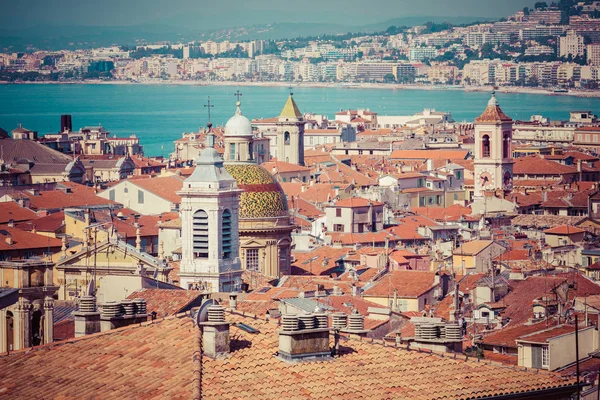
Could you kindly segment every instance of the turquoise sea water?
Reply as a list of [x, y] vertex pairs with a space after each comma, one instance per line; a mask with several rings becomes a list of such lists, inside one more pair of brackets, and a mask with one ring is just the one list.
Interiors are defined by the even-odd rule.
[[[59, 131], [60, 114], [71, 114], [73, 118], [73, 129], [78, 130], [81, 126], [101, 124], [109, 131], [123, 138], [135, 133], [143, 144], [146, 155], [166, 155], [173, 150], [173, 141], [181, 136], [182, 132], [196, 131], [207, 122], [206, 103], [208, 95], [215, 107], [211, 109], [211, 118], [214, 125], [223, 125], [235, 110], [234, 92], [239, 88], [230, 86], [138, 85], [41, 85], [0, 85], [0, 127], [11, 132], [20, 122], [26, 128], [37, 131], [41, 134]], [[331, 119], [335, 118], [335, 112], [344, 109], [368, 108], [382, 115], [408, 115], [419, 112], [426, 108], [434, 108], [440, 111], [450, 111], [456, 121], [471, 121], [483, 111], [490, 95], [483, 92], [465, 92], [458, 90], [442, 90], [436, 91], [340, 88], [294, 88], [294, 97], [301, 111], [327, 115]], [[497, 94], [502, 109], [510, 116], [516, 119], [527, 119], [534, 114], [540, 114], [553, 119], [568, 119], [570, 110], [590, 110], [600, 114], [600, 99], [526, 94]], [[288, 89], [281, 87], [239, 87], [242, 94], [242, 111], [249, 119], [274, 117], [280, 112], [287, 98]]]

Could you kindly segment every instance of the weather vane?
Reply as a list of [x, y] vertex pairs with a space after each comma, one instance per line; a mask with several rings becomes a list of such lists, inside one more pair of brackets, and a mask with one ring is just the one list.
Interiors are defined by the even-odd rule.
[[235, 94], [233, 95], [237, 97], [237, 101], [240, 102], [240, 97], [244, 95], [239, 91], [239, 89], [234, 93]]

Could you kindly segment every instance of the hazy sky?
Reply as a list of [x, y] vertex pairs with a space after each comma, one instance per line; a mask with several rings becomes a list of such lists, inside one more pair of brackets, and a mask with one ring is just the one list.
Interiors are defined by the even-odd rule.
[[526, 6], [532, 6], [534, 1], [512, 0], [327, 0], [168, 0], [0, 0], [0, 28], [9, 28], [42, 24], [111, 26], [144, 24], [162, 21], [171, 24], [179, 20], [187, 22], [196, 18], [201, 21], [207, 18], [218, 19], [223, 22], [224, 27], [238, 24], [242, 21], [247, 21], [247, 25], [260, 24], [278, 21], [287, 22], [329, 22], [347, 25], [362, 25], [405, 16], [476, 16], [500, 18], [508, 15]]

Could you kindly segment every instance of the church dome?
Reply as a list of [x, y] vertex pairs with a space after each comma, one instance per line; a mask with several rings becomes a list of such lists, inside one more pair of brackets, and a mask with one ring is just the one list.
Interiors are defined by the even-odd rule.
[[239, 219], [250, 219], [273, 218], [288, 216], [288, 207], [286, 197], [280, 185], [266, 169], [259, 165], [251, 163], [237, 163], [233, 164], [225, 164], [225, 168], [230, 175], [236, 180], [238, 187], [244, 191], [240, 194], [239, 209]]
[[248, 118], [242, 115], [240, 107], [240, 102], [237, 102], [236, 106], [237, 108], [235, 114], [227, 122], [225, 128], [224, 136], [253, 136], [252, 126]]

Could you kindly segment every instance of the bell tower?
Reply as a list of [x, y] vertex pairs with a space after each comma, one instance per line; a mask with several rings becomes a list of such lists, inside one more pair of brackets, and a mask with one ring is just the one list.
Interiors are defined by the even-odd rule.
[[277, 156], [278, 160], [304, 166], [304, 128], [305, 122], [302, 115], [297, 106], [293, 98], [293, 93], [290, 92], [288, 99], [281, 112], [277, 124]]
[[221, 156], [210, 144], [214, 143], [214, 136], [209, 122], [209, 131], [207, 137], [207, 148], [202, 151], [193, 174], [184, 181], [182, 190], [177, 193], [181, 196], [182, 248], [182, 257], [180, 271], [181, 286], [186, 289], [197, 289], [210, 292], [233, 291], [241, 282], [241, 269], [239, 255], [238, 215], [240, 190], [235, 180], [225, 169]]
[[513, 190], [513, 180], [512, 139], [513, 120], [502, 111], [493, 91], [492, 96], [484, 112], [475, 119], [474, 178], [475, 187], [474, 192], [474, 198], [482, 198], [485, 191], [491, 191], [502, 190], [507, 193]]

